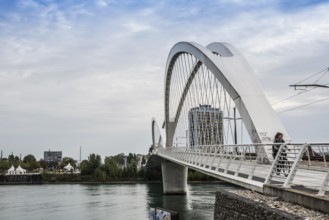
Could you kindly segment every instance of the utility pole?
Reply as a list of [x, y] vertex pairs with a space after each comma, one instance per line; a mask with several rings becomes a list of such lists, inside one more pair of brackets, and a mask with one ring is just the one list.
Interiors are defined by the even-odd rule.
[[237, 145], [237, 128], [236, 121], [241, 119], [243, 118], [236, 118], [236, 107], [234, 107], [233, 110], [233, 118], [229, 117], [225, 117], [222, 119], [234, 120], [234, 132], [233, 130], [234, 134], [234, 140], [233, 140], [235, 145]]
[[234, 144], [237, 145], [237, 133], [236, 118], [236, 108], [235, 107], [233, 108], [234, 114]]
[[80, 149], [79, 162], [79, 166], [80, 168], [81, 160], [81, 147], [80, 145]]

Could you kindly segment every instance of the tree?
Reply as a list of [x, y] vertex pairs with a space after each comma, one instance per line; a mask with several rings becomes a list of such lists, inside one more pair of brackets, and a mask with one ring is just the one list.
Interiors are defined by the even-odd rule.
[[11, 167], [11, 165], [14, 165], [14, 167], [18, 167], [16, 166], [20, 165], [20, 160], [18, 156], [15, 156], [12, 154], [8, 156], [8, 161]]
[[88, 160], [83, 160], [80, 165], [81, 175], [90, 175], [89, 162]]
[[29, 171], [32, 171], [37, 169], [40, 168], [40, 165], [38, 161], [32, 161], [28, 163], [22, 163], [19, 165], [23, 166], [21, 167]]
[[105, 157], [104, 164], [104, 168], [106, 173], [109, 177], [111, 179], [116, 179], [120, 178], [120, 171], [118, 167], [117, 163], [113, 157]]
[[160, 157], [156, 155], [151, 155], [149, 158], [145, 167], [144, 175], [144, 179], [147, 180], [160, 180], [162, 179], [162, 175], [161, 164], [163, 161], [164, 160]]
[[48, 167], [47, 162], [42, 159], [40, 159], [39, 162], [40, 167], [44, 169], [46, 169]]
[[137, 168], [137, 163], [136, 159], [132, 159], [130, 164], [129, 167], [129, 171], [128, 169], [129, 173], [129, 177], [136, 178], [137, 178], [137, 173], [138, 175]]
[[129, 153], [127, 157], [127, 163], [130, 164], [134, 158], [135, 161], [136, 159], [137, 161], [137, 157], [136, 154]]
[[91, 175], [95, 174], [96, 169], [100, 167], [101, 167], [101, 157], [100, 155], [90, 154], [90, 157], [89, 155], [88, 160], [85, 160], [81, 162], [81, 174], [84, 175]]
[[60, 166], [62, 169], [67, 165], [70, 163], [72, 167], [73, 166], [75, 169], [76, 167], [76, 160], [72, 159], [74, 158], [68, 157], [64, 157], [62, 160], [61, 164], [60, 165]]
[[125, 155], [122, 153], [120, 154], [118, 154], [112, 157], [113, 159], [116, 163], [116, 164], [120, 164], [123, 165], [124, 163], [124, 159]]
[[36, 162], [36, 159], [33, 155], [29, 154], [27, 155], [23, 158], [23, 163], [29, 163]]
[[101, 157], [100, 155], [90, 154], [90, 156], [88, 158], [89, 161], [92, 169], [94, 172], [96, 169], [96, 168], [100, 167], [101, 163]]
[[0, 163], [0, 172], [4, 172], [8, 170], [11, 166], [10, 162], [7, 160], [1, 160]]
[[97, 167], [94, 173], [95, 180], [96, 179], [99, 181], [105, 181], [106, 179], [106, 172], [101, 168], [103, 167]]
[[12, 154], [8, 156], [8, 160], [12, 163], [16, 163], [20, 161], [18, 160], [20, 160], [18, 156], [15, 156]]

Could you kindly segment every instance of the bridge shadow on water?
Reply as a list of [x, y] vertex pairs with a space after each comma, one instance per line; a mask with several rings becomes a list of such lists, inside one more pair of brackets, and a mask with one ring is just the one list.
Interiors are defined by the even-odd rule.
[[147, 195], [148, 207], [156, 208], [158, 207], [177, 212], [179, 213], [180, 220], [189, 219], [197, 219], [204, 220], [213, 219], [214, 208], [215, 198], [216, 191], [221, 188], [230, 189], [236, 189], [237, 187], [231, 184], [214, 182], [215, 183], [188, 183], [188, 193], [185, 195], [163, 195], [162, 184], [147, 184]]

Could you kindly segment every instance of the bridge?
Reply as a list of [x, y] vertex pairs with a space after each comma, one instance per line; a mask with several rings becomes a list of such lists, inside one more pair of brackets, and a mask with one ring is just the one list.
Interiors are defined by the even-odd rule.
[[[195, 43], [181, 42], [174, 45], [169, 54], [166, 67], [164, 93], [165, 121], [162, 127], [166, 129], [164, 134], [154, 118], [152, 122], [153, 153], [165, 159], [166, 163], [162, 163], [163, 186], [165, 194], [186, 194], [187, 170], [192, 169], [231, 183], [263, 193], [265, 184], [276, 185], [286, 188], [296, 188], [309, 191], [318, 196], [324, 196], [329, 189], [329, 170], [327, 162], [329, 158], [329, 143], [294, 143], [266, 98], [252, 70], [243, 55], [232, 45], [225, 43], [212, 43], [204, 47]], [[276, 144], [279, 148], [277, 156], [273, 159], [272, 152], [274, 137], [277, 132], [283, 133], [285, 142]]]

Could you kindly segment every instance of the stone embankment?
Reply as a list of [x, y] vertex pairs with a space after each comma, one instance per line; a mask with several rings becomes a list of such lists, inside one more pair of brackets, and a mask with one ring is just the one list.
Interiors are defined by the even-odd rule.
[[235, 190], [229, 191], [221, 190], [217, 192], [216, 197], [214, 220], [229, 219], [306, 219], [310, 220], [329, 219], [329, 215], [297, 205], [288, 202], [282, 201], [279, 198], [275, 197], [266, 196], [259, 193], [248, 190]]

